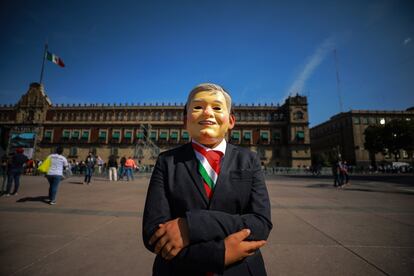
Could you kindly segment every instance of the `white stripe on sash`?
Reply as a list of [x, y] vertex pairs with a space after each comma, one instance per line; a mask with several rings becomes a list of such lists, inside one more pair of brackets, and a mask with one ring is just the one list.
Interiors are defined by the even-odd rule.
[[196, 150], [195, 149], [195, 153], [197, 157], [197, 158], [201, 163], [202, 165], [205, 169], [211, 179], [214, 183], [215, 184], [217, 180], [218, 176], [217, 174], [211, 166], [206, 157]]

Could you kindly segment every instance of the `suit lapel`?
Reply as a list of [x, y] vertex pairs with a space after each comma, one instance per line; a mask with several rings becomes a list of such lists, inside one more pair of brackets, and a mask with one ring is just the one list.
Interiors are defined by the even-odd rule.
[[198, 171], [198, 162], [193, 149], [191, 145], [191, 143], [189, 143], [187, 147], [184, 151], [185, 153], [185, 157], [184, 162], [189, 174], [198, 190], [206, 205], [208, 206], [209, 203], [201, 176]]
[[217, 199], [219, 200], [223, 195], [224, 194], [220, 192], [224, 190], [225, 190], [225, 184], [226, 186], [228, 181], [229, 175], [229, 171], [231, 163], [231, 162], [235, 157], [237, 153], [236, 148], [232, 145], [228, 143], [227, 145], [225, 154], [221, 164], [220, 174], [219, 174], [212, 197], [210, 203], [210, 207], [214, 204]]

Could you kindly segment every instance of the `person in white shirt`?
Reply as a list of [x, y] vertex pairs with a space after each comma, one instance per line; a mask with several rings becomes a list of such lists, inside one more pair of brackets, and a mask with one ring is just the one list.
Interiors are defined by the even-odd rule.
[[63, 148], [59, 145], [56, 149], [56, 153], [49, 155], [51, 159], [51, 163], [50, 167], [46, 176], [50, 185], [48, 197], [46, 200], [50, 205], [52, 205], [56, 204], [56, 197], [58, 189], [59, 184], [60, 182], [63, 177], [63, 172], [68, 166], [69, 165], [67, 160], [62, 154], [63, 152]]

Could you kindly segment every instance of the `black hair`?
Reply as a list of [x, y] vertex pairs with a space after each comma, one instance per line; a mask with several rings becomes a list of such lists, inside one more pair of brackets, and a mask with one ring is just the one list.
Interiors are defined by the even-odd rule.
[[63, 152], [63, 147], [61, 146], [57, 146], [56, 151], [57, 154], [62, 154]]

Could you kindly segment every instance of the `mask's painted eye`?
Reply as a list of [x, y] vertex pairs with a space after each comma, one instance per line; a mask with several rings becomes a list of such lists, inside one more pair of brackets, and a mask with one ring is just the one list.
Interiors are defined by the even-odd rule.
[[199, 110], [203, 108], [200, 106], [194, 106], [194, 108], [192, 109]]
[[212, 108], [214, 109], [213, 110], [217, 111], [221, 111], [223, 109], [221, 107], [217, 106]]

